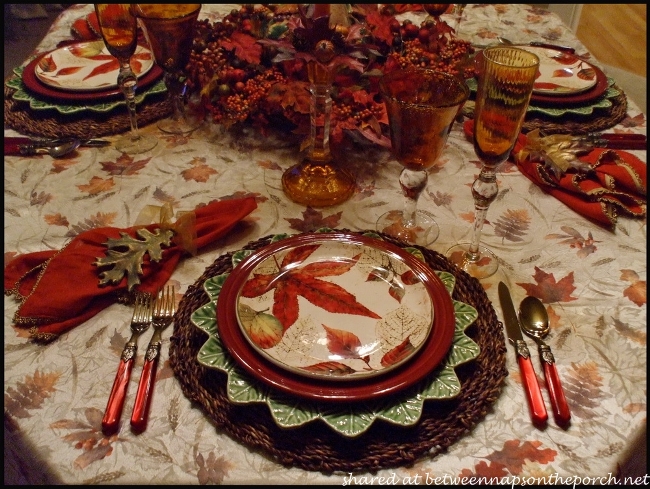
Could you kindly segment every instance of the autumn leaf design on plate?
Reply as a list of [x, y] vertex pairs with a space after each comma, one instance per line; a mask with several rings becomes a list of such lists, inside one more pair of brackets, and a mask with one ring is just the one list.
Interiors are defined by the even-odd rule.
[[248, 305], [239, 303], [238, 308], [238, 313], [240, 322], [246, 333], [253, 343], [262, 349], [266, 349], [274, 347], [281, 341], [283, 333], [283, 328], [281, 323], [273, 316], [264, 312], [257, 312]]
[[371, 357], [367, 354], [363, 355], [364, 346], [358, 337], [354, 333], [344, 330], [329, 327], [324, 324], [322, 325], [326, 332], [327, 346], [330, 353], [345, 359], [358, 359], [363, 361], [367, 366], [367, 370], [373, 370], [369, 363]]
[[119, 69], [119, 61], [111, 55], [98, 55], [92, 59], [99, 60], [106, 60], [106, 62], [99, 65], [92, 69], [90, 73], [83, 78], [84, 81], [97, 76], [106, 74]]
[[299, 306], [298, 297], [301, 296], [316, 306], [333, 313], [360, 315], [380, 320], [380, 316], [357, 301], [356, 296], [341, 286], [332, 282], [322, 280], [323, 277], [344, 275], [357, 263], [360, 255], [344, 260], [323, 260], [300, 266], [321, 244], [298, 246], [288, 251], [277, 268], [277, 272], [268, 274], [256, 274], [243, 285], [241, 292], [241, 297], [254, 298], [274, 289], [274, 297], [272, 313], [287, 330], [299, 318]]
[[409, 357], [415, 350], [413, 345], [410, 340], [410, 335], [403, 342], [392, 349], [384, 355], [381, 359], [381, 365], [386, 368], [399, 363], [403, 360]]
[[[389, 287], [388, 291], [389, 295], [399, 302], [401, 302], [406, 292], [404, 285], [412, 285], [420, 283], [420, 280], [414, 272], [410, 269], [405, 271], [400, 274], [393, 267], [392, 262], [388, 262], [387, 266], [380, 266], [374, 267], [369, 273], [367, 279], [368, 282], [386, 282]], [[396, 280], [397, 276], [401, 280]]]

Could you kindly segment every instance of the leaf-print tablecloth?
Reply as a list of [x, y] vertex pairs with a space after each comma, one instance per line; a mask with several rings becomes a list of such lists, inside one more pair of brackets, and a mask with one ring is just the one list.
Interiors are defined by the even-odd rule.
[[[610, 476], [645, 473], [645, 446], [647, 399], [646, 221], [620, 217], [615, 231], [609, 231], [587, 221], [531, 183], [512, 163], [505, 163], [498, 174], [500, 194], [489, 210], [482, 240], [499, 255], [500, 270], [482, 283], [501, 318], [495, 286], [501, 279], [509, 285], [516, 304], [529, 293], [543, 299], [552, 322], [549, 338], [572, 412], [572, 425], [564, 431], [551, 420], [543, 431], [531, 424], [512, 347], [508, 346], [508, 376], [501, 395], [483, 422], [439, 457], [423, 459], [411, 467], [354, 475], [359, 483], [384, 476], [386, 482], [452, 483], [462, 477], [493, 477], [503, 483], [546, 477], [546, 481], [607, 483]], [[216, 199], [254, 195], [259, 205], [246, 224], [209, 251], [183, 261], [171, 277], [180, 296], [217, 257], [266, 234], [304, 232], [324, 227], [368, 230], [385, 210], [402, 206], [398, 180], [400, 168], [386, 151], [365, 147], [347, 155], [358, 183], [354, 198], [339, 207], [320, 209], [304, 208], [289, 201], [281, 191], [281, 173], [297, 160], [299, 143], [287, 137], [264, 137], [248, 127], [232, 131], [208, 124], [189, 136], [162, 135], [153, 124], [142, 129], [160, 138], [157, 148], [138, 156], [121, 155], [113, 148], [84, 148], [67, 159], [4, 157], [5, 261], [19, 253], [61, 248], [69, 239], [85, 229], [101, 226], [131, 227], [144, 205], [170, 203], [177, 210], [189, 210]], [[46, 347], [27, 342], [26, 332], [11, 326], [17, 303], [5, 296], [5, 482], [87, 484], [178, 484], [227, 483], [340, 484], [351, 481], [348, 474], [321, 474], [283, 467], [218, 432], [184, 396], [168, 365], [169, 328], [164, 341], [148, 429], [138, 437], [129, 430], [128, 421], [143, 360], [143, 338], [122, 419], [124, 426], [118, 434], [107, 438], [101, 434], [101, 420], [124, 343], [130, 335], [131, 308], [116, 304]], [[479, 170], [478, 160], [459, 125], [454, 127], [442, 158], [432, 171], [421, 206], [435, 215], [442, 232], [431, 248], [442, 253], [455, 242], [468, 239], [474, 214], [470, 187]], [[555, 15], [529, 5], [484, 4], [467, 6], [459, 34], [481, 45], [503, 35], [516, 42], [538, 40], [574, 46], [582, 56], [589, 53]], [[76, 5], [64, 11], [37, 50], [43, 53], [69, 37], [71, 22], [93, 10], [91, 5]], [[610, 131], [646, 133], [646, 118], [631, 102], [626, 119]], [[217, 19], [234, 5], [204, 5], [201, 16]], [[540, 382], [544, 385], [538, 354], [530, 339], [529, 345]]]

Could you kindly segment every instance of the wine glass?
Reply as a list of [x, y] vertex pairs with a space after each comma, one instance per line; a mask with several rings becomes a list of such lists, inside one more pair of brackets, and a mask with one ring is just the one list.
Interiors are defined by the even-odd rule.
[[482, 170], [471, 188], [475, 206], [475, 215], [471, 243], [460, 243], [450, 248], [445, 254], [450, 260], [475, 278], [486, 278], [494, 274], [498, 268], [498, 261], [494, 253], [488, 248], [480, 244], [481, 233], [488, 208], [497, 196], [496, 168], [507, 159], [514, 146], [522, 126], [539, 68], [539, 60], [536, 55], [519, 48], [498, 46], [485, 49], [478, 68], [478, 85], [474, 113], [473, 143], [476, 154], [482, 162]]
[[130, 61], [137, 47], [137, 23], [130, 11], [130, 4], [94, 4], [100, 30], [104, 43], [110, 54], [119, 61], [119, 72], [117, 82], [120, 89], [124, 95], [130, 119], [131, 128], [130, 133], [120, 138], [115, 144], [116, 149], [127, 154], [137, 154], [145, 152], [156, 146], [158, 140], [154, 137], [140, 134], [137, 123], [135, 93], [137, 85], [137, 77], [131, 69]]
[[186, 90], [186, 78], [183, 72], [189, 61], [193, 44], [194, 26], [201, 8], [201, 4], [132, 4], [134, 14], [139, 20], [148, 41], [152, 49], [156, 62], [165, 72], [164, 78], [173, 110], [173, 115], [169, 118], [159, 121], [158, 128], [164, 132], [174, 134], [186, 134], [192, 132], [202, 123], [202, 119], [193, 114], [188, 113], [185, 106]]
[[464, 10], [467, 4], [454, 4], [453, 10], [454, 22], [454, 31], [456, 36], [460, 38], [459, 33], [460, 26], [463, 16]]
[[426, 246], [438, 239], [439, 227], [431, 214], [417, 209], [418, 198], [427, 185], [428, 171], [436, 162], [443, 151], [449, 133], [455, 118], [469, 96], [469, 90], [464, 81], [447, 73], [421, 68], [408, 68], [395, 70], [383, 76], [379, 85], [387, 109], [393, 154], [399, 163], [404, 167], [400, 174], [399, 181], [405, 197], [405, 210], [389, 211], [379, 217], [376, 226], [378, 231], [383, 232], [410, 244]]

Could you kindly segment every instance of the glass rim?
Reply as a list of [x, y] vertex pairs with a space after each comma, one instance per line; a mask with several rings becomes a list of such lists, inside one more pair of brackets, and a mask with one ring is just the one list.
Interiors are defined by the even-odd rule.
[[[540, 65], [540, 58], [535, 54], [522, 48], [513, 46], [492, 46], [483, 50], [482, 52], [484, 59], [501, 66], [507, 66], [508, 68], [519, 69], [529, 69]], [[514, 51], [522, 54], [530, 60], [530, 63], [523, 65], [513, 65], [498, 60], [490, 56], [493, 52], [498, 52], [509, 51]]]
[[[164, 20], [172, 20], [181, 19], [185, 17], [192, 16], [202, 9], [202, 4], [183, 4], [186, 5], [197, 5], [197, 8], [187, 13], [173, 17], [150, 15], [145, 14], [138, 6], [140, 4], [131, 4], [132, 8], [133, 16], [137, 18], [149, 19]], [[170, 4], [142, 4], [145, 5], [158, 5], [167, 6]]]
[[[425, 107], [430, 107], [434, 106], [438, 108], [452, 107], [460, 104], [466, 102], [469, 98], [471, 91], [464, 79], [456, 75], [443, 71], [430, 68], [426, 68], [413, 66], [402, 68], [398, 68], [383, 74], [379, 81], [380, 93], [382, 97], [392, 100], [400, 104], [409, 105], [413, 105]], [[441, 75], [448, 80], [456, 82], [462, 91], [458, 98], [451, 99], [445, 104], [435, 104], [424, 102], [405, 102], [400, 100], [396, 97], [387, 93], [383, 86], [388, 78], [392, 75], [400, 73], [405, 74], [410, 72], [423, 73], [428, 73], [437, 75]]]

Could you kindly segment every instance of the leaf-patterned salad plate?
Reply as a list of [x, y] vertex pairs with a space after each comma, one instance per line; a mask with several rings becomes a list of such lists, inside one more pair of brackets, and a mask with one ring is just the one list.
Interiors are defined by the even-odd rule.
[[[39, 81], [46, 85], [59, 90], [92, 92], [116, 87], [119, 70], [119, 63], [116, 58], [109, 53], [103, 41], [91, 41], [61, 47], [43, 55], [35, 65], [34, 72]], [[138, 45], [135, 52], [131, 58], [131, 67], [135, 75], [139, 78], [146, 74], [154, 65], [152, 53], [148, 48]]]
[[593, 66], [574, 54], [547, 48], [526, 46], [522, 48], [537, 55], [540, 61], [538, 74], [533, 87], [533, 93], [539, 94], [560, 96], [576, 94], [587, 90], [595, 86], [597, 82], [596, 72]]
[[[234, 349], [229, 340], [238, 328], [253, 349], [268, 361], [295, 374], [326, 380], [347, 381], [382, 375], [409, 361], [422, 347], [432, 331], [434, 315], [433, 295], [447, 292], [438, 277], [412, 255], [397, 247], [393, 249], [385, 242], [350, 235], [304, 234], [275, 243], [250, 256], [233, 271], [225, 284], [218, 310], [220, 333], [227, 347]], [[448, 328], [435, 328], [437, 350], [427, 352], [439, 362], [451, 344], [454, 325], [449, 321]]]
[[[451, 298], [456, 279], [451, 273], [438, 271], [434, 273], [443, 285], [444, 293], [434, 296], [434, 324], [451, 314], [453, 329], [452, 343], [441, 360], [433, 367], [426, 367], [428, 348], [436, 350], [434, 328], [418, 352], [408, 361], [384, 375], [346, 382], [333, 382], [296, 374], [267, 360], [252, 347], [239, 326], [230, 330], [238, 348], [245, 353], [230, 350], [224, 344], [217, 314], [217, 305], [225, 290], [224, 285], [231, 274], [226, 273], [207, 279], [203, 285], [210, 301], [193, 312], [191, 319], [195, 326], [209, 335], [199, 351], [196, 359], [203, 366], [225, 372], [227, 376], [227, 393], [230, 401], [237, 404], [260, 403], [266, 404], [276, 423], [285, 428], [298, 427], [318, 419], [343, 436], [354, 437], [364, 432], [378, 419], [400, 426], [412, 426], [420, 419], [425, 401], [451, 399], [459, 394], [461, 385], [454, 368], [474, 360], [480, 353], [478, 345], [464, 332], [477, 319], [477, 310], [469, 305]], [[237, 272], [237, 264], [260, 251], [240, 250], [232, 255], [233, 273]], [[419, 250], [405, 247], [406, 251], [424, 264], [424, 258]], [[272, 242], [288, 239], [286, 235], [277, 235]], [[373, 239], [381, 239], [378, 235], [368, 234]], [[250, 368], [259, 368], [256, 374]]]

